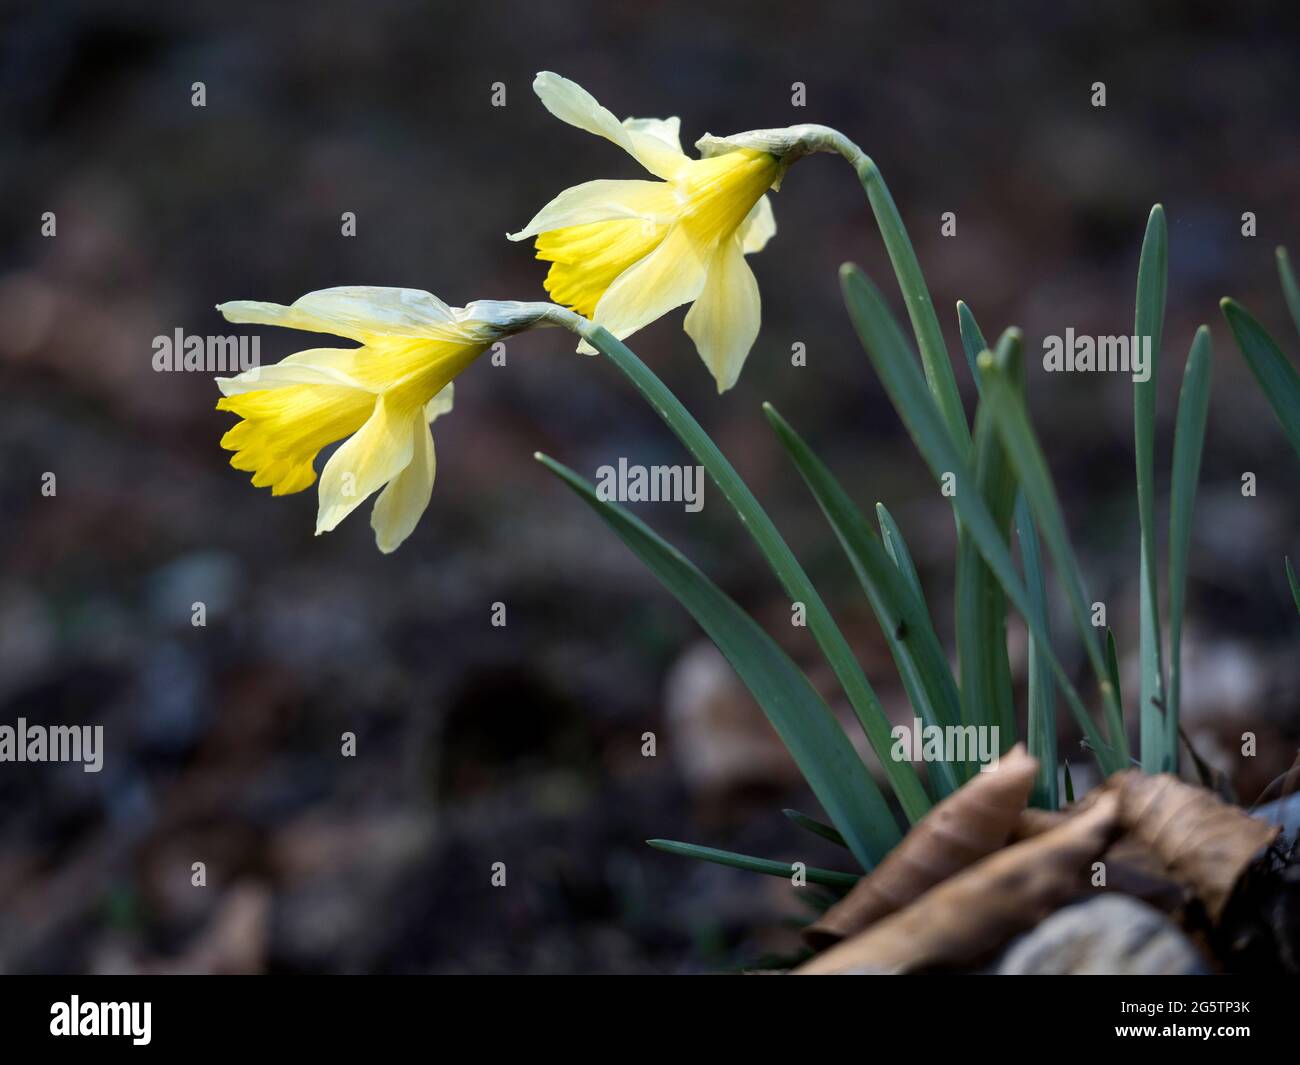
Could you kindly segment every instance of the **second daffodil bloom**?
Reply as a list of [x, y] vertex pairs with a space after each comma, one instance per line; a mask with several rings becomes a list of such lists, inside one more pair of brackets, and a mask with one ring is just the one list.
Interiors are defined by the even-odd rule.
[[313, 348], [217, 382], [223, 396], [216, 406], [242, 418], [222, 437], [221, 446], [234, 452], [230, 465], [253, 473], [252, 483], [277, 495], [300, 492], [316, 482], [315, 460], [323, 447], [347, 438], [326, 463], [320, 476], [317, 534], [330, 531], [371, 495], [379, 491], [370, 519], [381, 552], [391, 552], [409, 536], [430, 501], [435, 472], [435, 454], [429, 423], [452, 408], [453, 379], [497, 340], [543, 322], [561, 324], [567, 312], [548, 304], [481, 301], [453, 309], [428, 292], [398, 288], [346, 287], [312, 292], [289, 306], [243, 300], [217, 307], [230, 322], [277, 325], [349, 338], [362, 346], [351, 348]]
[[734, 385], [760, 328], [760, 300], [757, 282], [744, 256], [761, 250], [776, 231], [767, 191], [778, 179], [783, 164], [771, 152], [740, 146], [700, 160], [685, 156], [679, 143], [679, 119], [618, 119], [580, 86], [551, 72], [539, 73], [533, 85], [544, 106], [562, 121], [607, 139], [624, 149], [658, 180], [593, 180], [566, 190], [544, 207], [512, 241], [535, 237], [538, 258], [552, 263], [545, 286], [554, 300], [593, 320], [621, 339], [682, 304], [692, 303], [684, 325], [722, 392]]

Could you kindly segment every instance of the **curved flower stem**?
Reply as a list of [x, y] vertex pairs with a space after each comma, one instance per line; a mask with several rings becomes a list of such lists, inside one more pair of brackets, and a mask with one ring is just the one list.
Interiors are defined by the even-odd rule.
[[806, 155], [825, 152], [840, 155], [854, 167], [868, 198], [908, 310], [929, 388], [934, 396], [946, 428], [963, 459], [972, 454], [972, 438], [939, 322], [923, 275], [912, 244], [895, 203], [878, 167], [856, 144], [835, 128], [817, 124], [801, 124], [788, 127], [754, 130], [726, 137], [704, 136], [696, 143], [704, 158], [741, 148], [769, 152], [781, 163], [774, 187], [779, 187], [787, 168]]
[[911, 320], [927, 382], [935, 398], [946, 426], [960, 454], [966, 457], [971, 453], [972, 439], [946, 346], [932, 300], [911, 241], [893, 198], [878, 167], [858, 146], [840, 133], [829, 142], [854, 168], [866, 193], [891, 262]]

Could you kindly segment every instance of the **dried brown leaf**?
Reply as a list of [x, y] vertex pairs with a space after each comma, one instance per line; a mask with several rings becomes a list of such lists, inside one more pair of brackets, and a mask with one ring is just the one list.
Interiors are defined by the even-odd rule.
[[795, 974], [831, 974], [858, 971], [903, 972], [968, 964], [991, 954], [1016, 934], [1036, 924], [1065, 903], [1082, 887], [1092, 864], [1103, 854], [1117, 828], [1118, 796], [1106, 792], [1087, 811], [1080, 812], [1049, 832], [1003, 849], [931, 889], [918, 900], [804, 964]]
[[1019, 813], [1011, 833], [1011, 841], [1019, 841], [1034, 837], [1061, 825], [1069, 816], [1072, 811], [1060, 810], [1047, 810], [1035, 808], [1026, 808]]
[[1135, 897], [1166, 913], [1172, 913], [1181, 906], [1187, 893], [1185, 888], [1172, 876], [1162, 860], [1150, 851], [1148, 847], [1131, 835], [1122, 835], [1102, 856], [1106, 871], [1105, 890]]
[[848, 895], [803, 931], [807, 943], [822, 950], [904, 907], [937, 884], [1005, 845], [1023, 811], [1037, 771], [1038, 761], [1027, 754], [1023, 745], [1018, 745], [1000, 759], [996, 769], [980, 773], [933, 809], [872, 872], [861, 878]]
[[1187, 784], [1168, 774], [1148, 775], [1134, 770], [1112, 775], [1107, 784], [1120, 798], [1120, 821], [1130, 834], [1160, 860], [1174, 879], [1196, 892], [1213, 920], [1218, 921], [1242, 873], [1277, 836], [1280, 828], [1249, 816], [1244, 810], [1226, 803], [1207, 789]]

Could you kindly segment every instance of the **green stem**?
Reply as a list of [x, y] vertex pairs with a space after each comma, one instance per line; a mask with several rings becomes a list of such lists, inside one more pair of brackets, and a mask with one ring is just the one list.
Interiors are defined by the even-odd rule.
[[935, 308], [913, 246], [896, 204], [878, 167], [860, 148], [844, 138], [835, 146], [854, 168], [866, 193], [898, 282], [914, 332], [927, 382], [935, 398], [945, 425], [963, 458], [969, 456], [972, 449], [972, 438]]

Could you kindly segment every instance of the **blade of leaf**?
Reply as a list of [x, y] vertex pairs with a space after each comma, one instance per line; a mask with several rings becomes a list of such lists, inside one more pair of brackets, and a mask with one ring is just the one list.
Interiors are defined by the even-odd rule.
[[1016, 526], [1030, 609], [1037, 623], [1030, 627], [1028, 642], [1028, 693], [1027, 738], [1029, 753], [1039, 760], [1039, 772], [1031, 798], [1032, 805], [1051, 810], [1059, 808], [1059, 793], [1057, 767], [1058, 749], [1054, 679], [1052, 674], [1050, 642], [1045, 648], [1039, 640], [1051, 640], [1046, 594], [1046, 584], [1038, 535], [1027, 503], [1021, 491], [1016, 500]]
[[[1050, 660], [1050, 647], [1045, 651], [1039, 646], [1040, 640], [1031, 629], [1028, 638], [1028, 683], [1027, 743], [1029, 751], [1039, 762], [1039, 773], [1029, 802], [1036, 807], [1054, 810], [1059, 807], [1057, 764], [1058, 751], [1055, 712], [1055, 691]], [[1037, 629], [1051, 639], [1046, 596], [1046, 584], [1038, 535], [1022, 491], [1017, 488], [1014, 512], [1029, 605], [1037, 620]], [[977, 364], [979, 356], [988, 346], [970, 307], [963, 301], [957, 302], [960, 333], [970, 369], [978, 390], [983, 388]]]
[[1300, 286], [1297, 281], [1289, 260], [1289, 256], [1286, 247], [1278, 247], [1276, 251], [1277, 266], [1280, 280], [1286, 302], [1290, 313], [1298, 332], [1300, 332]]
[[890, 719], [825, 603], [789, 547], [741, 477], [696, 420], [665, 385], [633, 352], [603, 328], [597, 328], [585, 338], [615, 365], [705, 469], [736, 512], [791, 600], [805, 605], [808, 626], [846, 694], [858, 720], [887, 775], [894, 794], [911, 824], [917, 822], [930, 809], [930, 801], [912, 764], [888, 757], [893, 744]]
[[623, 507], [599, 499], [594, 488], [573, 471], [540, 454], [537, 459], [559, 477], [607, 523], [697, 621], [723, 653], [762, 708], [829, 817], [863, 867], [870, 870], [902, 837], [881, 793], [833, 715], [805, 677], [766, 632], [686, 558]]
[[961, 488], [976, 483], [967, 463], [953, 445], [902, 334], [877, 289], [856, 265], [846, 264], [841, 269], [841, 280], [847, 307], [861, 341], [894, 406], [936, 480], [948, 471], [956, 475], [958, 487], [953, 502], [966, 529], [977, 538], [982, 554], [999, 579], [1008, 598], [1042, 642], [1067, 703], [1104, 769], [1108, 773], [1123, 766], [1097, 729], [1074, 686], [1028, 607], [1028, 598], [1009, 551], [978, 492]]
[[[914, 709], [928, 727], [957, 724], [960, 718], [959, 696], [944, 653], [932, 629], [924, 604], [918, 601], [872, 529], [837, 480], [771, 404], [764, 404], [765, 414], [838, 538], [881, 626]], [[944, 760], [929, 765], [941, 798], [951, 794], [968, 775]]]
[[1176, 772], [1181, 682], [1181, 642], [1188, 554], [1190, 543], [1193, 511], [1201, 463], [1209, 402], [1212, 352], [1210, 333], [1206, 326], [1201, 326], [1196, 333], [1184, 372], [1176, 421], [1171, 488], [1169, 566], [1170, 667], [1168, 700], [1165, 709], [1165, 749], [1168, 756], [1164, 769], [1169, 772]]
[[1212, 791], [1218, 792], [1215, 780], [1215, 770], [1202, 758], [1188, 738], [1184, 729], [1180, 725], [1179, 732], [1183, 745], [1187, 750], [1197, 774], [1198, 779], [1202, 786]]
[[[967, 535], [958, 547], [957, 628], [963, 719], [968, 724], [997, 725], [1001, 750], [1009, 750], [1017, 739], [1006, 631], [1006, 601], [999, 583], [980, 553], [977, 543]], [[975, 436], [975, 483], [1003, 537], [1007, 541], [1017, 493], [1016, 475], [988, 413], [977, 410]], [[1023, 362], [1019, 334], [1011, 331], [1004, 334], [991, 358], [1022, 388]]]
[[[792, 864], [749, 856], [724, 850], [663, 839], [651, 839], [646, 841], [649, 846], [667, 853], [723, 865], [747, 871], [760, 873], [790, 879], [794, 872]], [[812, 867], [805, 867], [805, 875], [808, 882], [833, 887], [852, 887], [861, 878], [857, 875]]]
[[1111, 683], [1114, 689], [1116, 702], [1123, 707], [1118, 658], [1117, 645], [1112, 628], [1107, 627], [1107, 634], [1106, 657], [1107, 670]]
[[963, 301], [958, 300], [957, 307], [960, 336], [970, 372], [978, 391], [982, 384], [977, 367], [978, 356], [984, 351], [989, 349], [985, 337], [968, 305]]
[[922, 602], [926, 602], [924, 591], [917, 571], [905, 541], [897, 524], [883, 503], [876, 502], [876, 512], [885, 549], [915, 594]]
[[1138, 343], [1150, 343], [1147, 380], [1134, 382], [1135, 451], [1140, 538], [1139, 590], [1141, 675], [1139, 713], [1142, 766], [1148, 772], [1162, 772], [1167, 763], [1166, 734], [1162, 727], [1165, 692], [1159, 613], [1154, 469], [1156, 392], [1166, 298], [1168, 249], [1166, 224], [1162, 205], [1156, 204], [1151, 211], [1142, 248], [1138, 273], [1134, 333]]
[[1285, 568], [1288, 581], [1294, 601], [1298, 611], [1300, 611], [1300, 583], [1297, 582], [1297, 578], [1291, 562], [1289, 556], [1285, 558]]
[[937, 634], [920, 579], [905, 540], [895, 520], [883, 503], [877, 502], [875, 507], [879, 525], [881, 538], [885, 551], [896, 566], [923, 610], [928, 633], [936, 645], [943, 647]]
[[1300, 376], [1263, 326], [1243, 307], [1232, 299], [1223, 299], [1220, 305], [1225, 318], [1252, 372], [1273, 409], [1296, 453], [1300, 456]]
[[785, 816], [798, 826], [816, 835], [842, 847], [848, 847], [842, 836], [835, 828], [793, 809], [787, 808], [782, 811]]

